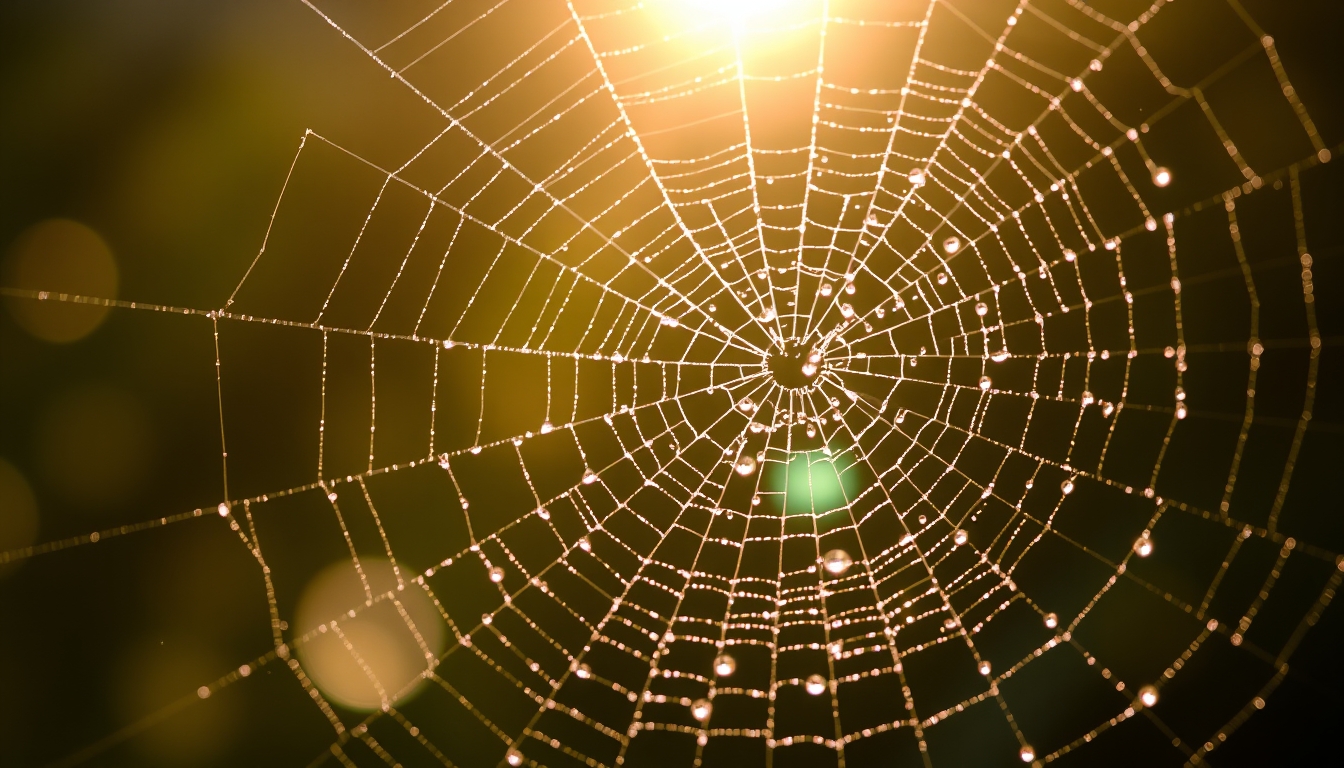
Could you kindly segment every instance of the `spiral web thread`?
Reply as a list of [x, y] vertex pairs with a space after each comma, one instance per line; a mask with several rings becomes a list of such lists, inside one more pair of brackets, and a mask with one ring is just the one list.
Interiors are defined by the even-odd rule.
[[[1282, 513], [1311, 415], [1320, 352], [1300, 174], [1331, 158], [1267, 36], [1239, 3], [1158, 2], [1116, 19], [1083, 2], [781, 3], [743, 24], [706, 10], [680, 15], [668, 4], [500, 3], [468, 8], [457, 0], [375, 33], [316, 6], [314, 12], [441, 117], [442, 132], [398, 168], [383, 168], [312, 131], [305, 134], [260, 253], [222, 309], [196, 310], [44, 294], [36, 297], [207, 316], [214, 328], [223, 438], [229, 443], [230, 330], [240, 324], [286, 326], [321, 342], [322, 382], [316, 479], [220, 504], [219, 513], [264, 569], [276, 650], [199, 689], [201, 699], [280, 658], [335, 729], [331, 757], [344, 765], [641, 764], [655, 759], [869, 764], [879, 752], [939, 764], [938, 733], [971, 716], [1006, 759], [1052, 762], [1137, 719], [1188, 764], [1200, 764], [1282, 681], [1289, 657], [1342, 581], [1338, 555], [1297, 538]], [[264, 517], [286, 497], [322, 494], [357, 571], [361, 554], [390, 559], [399, 584], [369, 606], [411, 589], [431, 595], [453, 639], [414, 698], [382, 690], [384, 710], [357, 721], [331, 707], [290, 650], [341, 625], [289, 626], [285, 561], [266, 558]], [[1260, 677], [1208, 733], [1181, 732], [1135, 698], [1140, 686], [1173, 687], [1204, 644], [1231, 643]], [[1237, 480], [1257, 417], [1256, 372], [1277, 353], [1308, 360], [1299, 418], [1270, 420], [1292, 438], [1268, 504], [1239, 503]], [[369, 194], [341, 253], [296, 266], [285, 252], [318, 226], [289, 211], [308, 177], [326, 174]], [[1054, 708], [1014, 692], [1053, 684], [1032, 670], [1063, 655], [1107, 705], [1086, 726], [1048, 727]], [[1315, 562], [1317, 600], [1294, 607], [1289, 632], [1253, 633], [1278, 576], [1301, 559]], [[450, 548], [379, 498], [410, 478], [446, 489], [443, 506], [416, 514], [460, 520], [464, 532]], [[1261, 274], [1283, 266], [1301, 274], [1296, 299], [1304, 334], [1261, 335]], [[1108, 610], [1168, 632], [1161, 663], [1113, 661], [1115, 618], [1088, 625]], [[1191, 372], [1232, 359], [1247, 381], [1240, 411], [1185, 398]], [[1275, 147], [1241, 147], [1221, 110], [1230, 83], [1280, 128]], [[1221, 338], [1187, 339], [1191, 297], [1206, 309], [1216, 288], [1244, 309]], [[361, 347], [368, 356], [368, 410], [328, 409], [328, 392], [356, 375], [335, 359]], [[1222, 601], [1224, 579], [1249, 549], [1271, 553], [1250, 604]], [[1194, 582], [1145, 566], [1181, 557], [1182, 535], [1217, 542], [1218, 554]], [[794, 389], [778, 383], [771, 357], [818, 351], [816, 378]], [[203, 516], [198, 510], [7, 554], [6, 560]], [[367, 463], [334, 454], [331, 432], [368, 419]], [[1183, 485], [1177, 449], [1215, 455], [1216, 484]], [[1212, 178], [1158, 177], [1184, 152], [1216, 157]], [[1198, 46], [1181, 31], [1213, 7], [1232, 20]], [[1267, 255], [1242, 240], [1267, 220], [1285, 248]], [[854, 565], [836, 577], [821, 566], [828, 549], [849, 552]], [[711, 659], [726, 652], [737, 661], [734, 675], [716, 678]], [[1242, 224], [1243, 209], [1263, 198], [1270, 211]], [[826, 475], [838, 503], [810, 497]], [[438, 547], [430, 563], [405, 555]]]

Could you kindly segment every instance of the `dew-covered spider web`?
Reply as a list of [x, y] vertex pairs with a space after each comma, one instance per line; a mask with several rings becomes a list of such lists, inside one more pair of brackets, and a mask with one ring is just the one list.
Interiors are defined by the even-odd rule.
[[[214, 332], [227, 495], [210, 507], [5, 555], [8, 560], [169, 524], [228, 525], [263, 572], [275, 649], [200, 687], [203, 700], [271, 665], [286, 668], [331, 726], [327, 765], [454, 766], [1095, 764], [1098, 755], [1144, 755], [1130, 763], [1204, 765], [1289, 675], [1289, 660], [1344, 578], [1339, 539], [1300, 480], [1299, 455], [1340, 430], [1312, 420], [1321, 359], [1339, 339], [1320, 330], [1310, 247], [1338, 226], [1311, 214], [1332, 154], [1270, 36], [1237, 0], [971, 1], [450, 0], [361, 10], [348, 3], [314, 3], [314, 34], [338, 35], [438, 120], [438, 134], [391, 165], [314, 127], [303, 138], [256, 259], [217, 309], [113, 304], [188, 315]], [[353, 589], [325, 601], [300, 598], [317, 581], [344, 578]], [[298, 450], [308, 474], [292, 477], [274, 457]]]

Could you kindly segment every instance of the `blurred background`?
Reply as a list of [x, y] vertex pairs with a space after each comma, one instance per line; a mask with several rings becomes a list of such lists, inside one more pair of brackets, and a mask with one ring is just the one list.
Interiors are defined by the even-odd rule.
[[[310, 128], [386, 167], [397, 167], [438, 128], [428, 111], [308, 8], [291, 0], [114, 0], [91, 2], [11, 0], [0, 7], [0, 242], [7, 287], [59, 275], [74, 292], [207, 310], [221, 305], [254, 258], [304, 130]], [[80, 546], [0, 565], [0, 766], [88, 763], [109, 766], [308, 765], [332, 739], [331, 727], [288, 672], [274, 665], [202, 702], [195, 688], [273, 649], [263, 580], [254, 560], [225, 526], [185, 524], [140, 531], [108, 546]], [[86, 307], [51, 312], [6, 298], [0, 333], [0, 552], [204, 508], [208, 514], [221, 497], [220, 425], [209, 319]], [[1210, 761], [1218, 765], [1316, 764], [1312, 755], [1333, 754], [1344, 712], [1338, 649], [1344, 648], [1344, 605], [1336, 600], [1293, 659], [1301, 667], [1236, 735], [1238, 748], [1219, 749]], [[1344, 3], [1246, 3], [1274, 34], [1328, 147], [1344, 139], [1344, 63], [1340, 59]], [[273, 452], [295, 462], [281, 473], [311, 473], [311, 445]], [[1323, 276], [1339, 276], [1340, 240], [1315, 254]], [[1336, 478], [1318, 501], [1323, 515], [1344, 516]], [[1338, 160], [1332, 176], [1316, 182], [1328, 207], [1340, 201]], [[1319, 403], [1339, 403], [1338, 379], [1323, 379]], [[1340, 465], [1321, 460], [1310, 471], [1337, 478]], [[1325, 456], [1342, 456], [1337, 422]], [[63, 253], [62, 260], [44, 262], [34, 254]], [[281, 546], [304, 550], [301, 536]]]
[[[303, 132], [312, 126], [388, 164], [403, 156], [406, 97], [369, 66], [367, 58], [298, 2], [12, 2], [0, 8], [0, 232], [6, 286], [57, 272], [68, 291], [199, 308], [219, 307], [254, 257]], [[60, 539], [216, 504], [221, 496], [219, 421], [209, 320], [83, 307], [43, 313], [30, 302], [8, 300], [0, 318], [0, 551]], [[114, 552], [83, 546], [0, 568], [0, 766], [39, 766], [66, 757], [195, 692], [196, 687], [273, 647], [261, 573], [238, 539], [222, 526], [179, 525], [126, 536]], [[331, 728], [286, 671], [271, 685], [268, 668], [244, 691], [188, 706], [90, 761], [97, 765], [304, 765], [326, 747]], [[306, 448], [285, 454], [309, 472], [313, 457]]]

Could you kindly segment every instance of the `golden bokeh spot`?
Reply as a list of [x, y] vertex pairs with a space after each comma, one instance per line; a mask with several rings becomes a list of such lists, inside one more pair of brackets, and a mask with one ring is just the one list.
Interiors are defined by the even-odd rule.
[[339, 561], [320, 572], [306, 586], [298, 607], [296, 629], [310, 637], [297, 645], [299, 659], [309, 677], [329, 700], [353, 710], [373, 711], [409, 698], [423, 685], [425, 675], [443, 651], [445, 626], [430, 598], [403, 573], [401, 582], [391, 562], [383, 559], [361, 557], [358, 568], [350, 561]]
[[[115, 298], [118, 287], [118, 268], [107, 243], [93, 229], [72, 220], [53, 218], [32, 225], [15, 240], [5, 261], [2, 282], [6, 287], [48, 292], [55, 297], [62, 294], [108, 299]], [[42, 301], [16, 297], [7, 299], [9, 311], [21, 327], [37, 338], [54, 343], [69, 343], [85, 337], [102, 323], [108, 311], [106, 306], [65, 301]]]

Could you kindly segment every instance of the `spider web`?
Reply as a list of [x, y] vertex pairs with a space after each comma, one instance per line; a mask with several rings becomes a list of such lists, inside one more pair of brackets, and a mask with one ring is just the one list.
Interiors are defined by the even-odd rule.
[[[276, 650], [199, 689], [203, 699], [267, 664], [286, 664], [334, 729], [329, 758], [348, 765], [876, 764], [959, 764], [970, 747], [996, 761], [1055, 762], [1112, 733], [1160, 742], [1175, 760], [1198, 765], [1265, 701], [1288, 672], [1287, 660], [1338, 589], [1344, 560], [1303, 536], [1288, 494], [1312, 414], [1321, 351], [1300, 175], [1332, 157], [1266, 34], [1237, 2], [782, 2], [720, 12], [700, 3], [455, 2], [375, 19], [325, 6], [311, 10], [438, 116], [440, 132], [393, 168], [312, 131], [305, 133], [258, 256], [220, 310], [187, 309], [38, 294], [207, 317], [214, 327], [227, 493], [217, 512], [256, 560], [266, 580]], [[331, 705], [294, 650], [408, 589], [429, 595], [451, 640], [413, 697], [377, 684], [383, 707], [367, 717]], [[300, 426], [313, 439], [316, 474], [294, 482], [262, 472], [268, 434], [230, 409], [230, 387], [271, 365], [246, 339], [262, 331], [321, 351], [320, 379], [306, 361], [286, 370], [320, 384], [320, 415]], [[303, 524], [365, 578], [360, 557], [390, 560], [397, 586], [320, 626], [295, 626], [293, 605], [306, 571], [266, 547], [301, 503], [325, 508]], [[1293, 418], [1262, 417], [1256, 382], [1263, 365], [1299, 365]], [[1200, 697], [1215, 673], [1199, 650], [1215, 643], [1239, 649], [1231, 666], [1246, 684], [1215, 707]], [[1310, 572], [1314, 599], [1278, 609], [1273, 628], [1256, 619], [1284, 572]], [[6, 560], [208, 515], [198, 510], [6, 555]], [[1171, 721], [1182, 701], [1210, 707], [1218, 721], [1200, 729]], [[1269, 421], [1286, 436], [1283, 452], [1266, 454], [1255, 435]], [[1269, 497], [1242, 489], [1270, 466]], [[1248, 130], [1247, 105], [1275, 136]], [[1269, 273], [1292, 272], [1287, 298]], [[853, 564], [828, 570], [833, 549]]]

